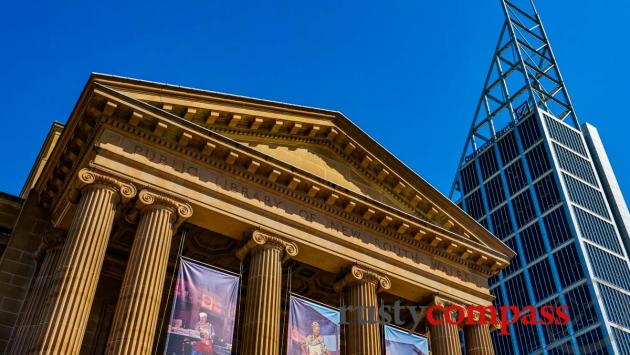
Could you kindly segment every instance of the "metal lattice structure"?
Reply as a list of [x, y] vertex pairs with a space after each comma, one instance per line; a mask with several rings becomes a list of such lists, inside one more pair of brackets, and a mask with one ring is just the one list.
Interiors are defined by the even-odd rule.
[[[493, 142], [508, 128], [515, 124], [535, 108], [543, 111], [577, 128], [579, 125], [571, 102], [545, 31], [538, 13], [531, 0], [501, 0], [505, 18], [499, 39], [483, 88], [482, 94], [475, 111], [474, 118], [458, 166], [458, 172], [467, 159]], [[458, 182], [456, 177], [450, 192], [451, 199], [458, 186]]]

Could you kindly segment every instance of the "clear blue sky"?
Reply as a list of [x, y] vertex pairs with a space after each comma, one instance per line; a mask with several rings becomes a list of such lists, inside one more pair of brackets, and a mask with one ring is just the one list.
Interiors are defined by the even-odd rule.
[[[342, 111], [363, 129], [444, 193], [448, 192], [503, 19], [499, 0], [469, 1], [279, 1], [275, 3], [206, 0], [198, 2], [174, 1], [158, 5], [154, 2], [96, 2], [6, 1], [0, 21], [1, 44], [0, 67], [0, 115], [4, 132], [0, 144], [0, 191], [18, 194], [53, 119], [65, 122], [90, 72], [100, 72]], [[594, 123], [599, 129], [623, 190], [630, 192], [630, 161], [627, 157], [630, 123], [628, 111], [629, 55], [627, 19], [630, 14], [629, 1], [539, 0], [537, 4], [580, 120]]]

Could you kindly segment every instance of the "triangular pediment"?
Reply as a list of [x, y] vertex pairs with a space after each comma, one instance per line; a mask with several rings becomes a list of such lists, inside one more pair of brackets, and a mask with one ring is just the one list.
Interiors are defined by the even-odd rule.
[[396, 199], [392, 194], [377, 183], [372, 181], [340, 155], [328, 146], [320, 144], [287, 141], [282, 139], [264, 138], [259, 138], [238, 134], [228, 134], [228, 136], [266, 155], [271, 156], [295, 167], [320, 177], [341, 187], [398, 209], [405, 210], [410, 213], [415, 213], [412, 209]]
[[[331, 186], [336, 186], [364, 200], [387, 206], [404, 216], [419, 218], [450, 235], [456, 235], [507, 256], [512, 256], [513, 252], [433, 187], [397, 159], [339, 112], [311, 108], [142, 81], [108, 76], [93, 75], [94, 83], [115, 92], [131, 102], [152, 106], [166, 117], [186, 122], [201, 130], [210, 131], [233, 142], [234, 146], [243, 146], [271, 159], [282, 162], [290, 170], [302, 171], [325, 181]], [[452, 243], [444, 247], [455, 248], [465, 254], [458, 245]], [[188, 139], [180, 132], [180, 140]], [[400, 225], [399, 232], [404, 230], [404, 226]]]

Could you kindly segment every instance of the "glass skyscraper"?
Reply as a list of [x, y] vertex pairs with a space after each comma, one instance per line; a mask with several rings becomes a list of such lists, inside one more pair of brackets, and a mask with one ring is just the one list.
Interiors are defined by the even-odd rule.
[[630, 354], [630, 262], [628, 258], [628, 211], [596, 130], [586, 123], [577, 129], [540, 110], [529, 110], [516, 122], [498, 134], [495, 141], [467, 157], [459, 172], [460, 206], [517, 253], [510, 267], [491, 279], [491, 292], [496, 298], [495, 305], [515, 305], [521, 308], [527, 305], [568, 305], [571, 317], [569, 327], [514, 324], [511, 336], [494, 335], [496, 354]]
[[597, 131], [593, 126], [579, 123], [539, 14], [531, 0], [501, 0], [505, 20], [459, 164], [450, 196], [467, 212], [517, 253], [510, 266], [490, 280], [491, 292], [496, 297], [495, 306], [514, 305], [521, 309], [526, 306], [568, 305], [571, 320], [568, 326], [514, 324], [508, 337], [493, 333], [496, 354], [630, 354], [630, 241], [629, 236], [630, 216]]

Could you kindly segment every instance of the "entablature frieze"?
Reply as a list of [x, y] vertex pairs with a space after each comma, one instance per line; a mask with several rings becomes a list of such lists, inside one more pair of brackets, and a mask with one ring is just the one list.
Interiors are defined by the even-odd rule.
[[[377, 245], [382, 249], [407, 255], [417, 261], [416, 253], [422, 253], [446, 260], [450, 263], [458, 264], [478, 272], [488, 272], [484, 265], [475, 263], [475, 253], [470, 249], [463, 250], [464, 257], [457, 255], [456, 250], [443, 243], [448, 237], [441, 235], [433, 235], [434, 231], [422, 229], [422, 238], [414, 238], [412, 234], [398, 233], [399, 228], [385, 228], [377, 219], [373, 221], [365, 218], [360, 214], [353, 214], [338, 206], [327, 203], [329, 198], [319, 198], [308, 195], [308, 191], [299, 191], [293, 190], [264, 178], [226, 164], [220, 160], [207, 160], [212, 166], [205, 166], [199, 162], [194, 162], [173, 152], [169, 153], [153, 145], [153, 141], [145, 141], [128, 138], [125, 131], [104, 131], [99, 143], [100, 151], [104, 154], [111, 149], [115, 155], [122, 154], [125, 158], [137, 161], [140, 166], [151, 165], [157, 170], [179, 175], [202, 184], [204, 189], [211, 188], [230, 198], [238, 198], [249, 203], [253, 203], [266, 210], [272, 210], [280, 216], [299, 216], [301, 221], [309, 225], [322, 225], [328, 230], [339, 232], [349, 237], [356, 237], [368, 243]], [[452, 273], [452, 270], [444, 270], [449, 264], [435, 260], [432, 264], [442, 271]], [[483, 261], [487, 263], [490, 259], [486, 256]], [[219, 173], [226, 170], [229, 174]], [[456, 265], [449, 268], [455, 270]]]

